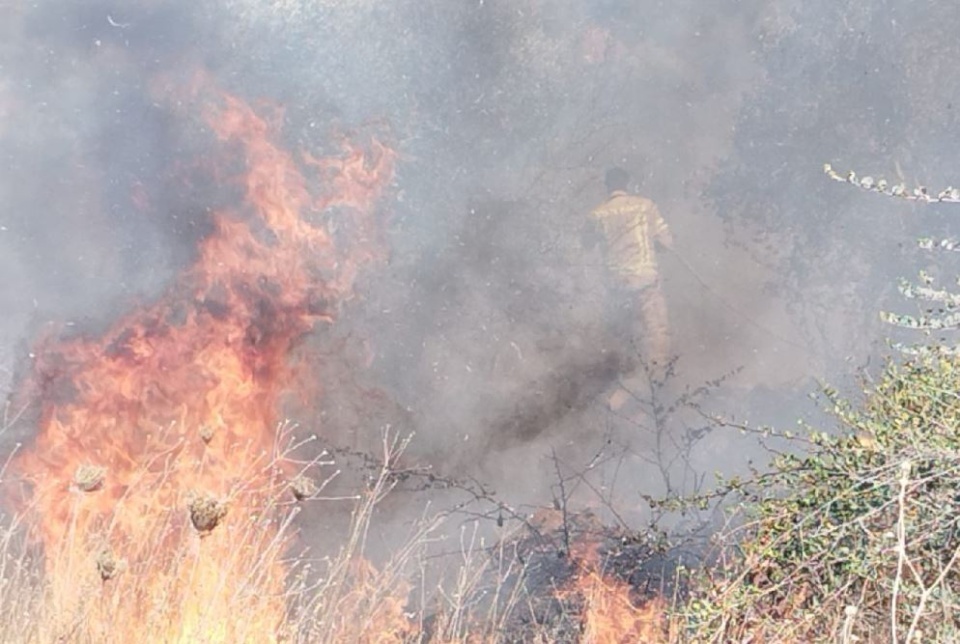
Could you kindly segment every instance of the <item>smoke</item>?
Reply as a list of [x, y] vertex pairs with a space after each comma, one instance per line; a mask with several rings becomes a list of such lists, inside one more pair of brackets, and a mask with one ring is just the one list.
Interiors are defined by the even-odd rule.
[[12, 322], [21, 324], [33, 314], [37, 323], [50, 319], [104, 323], [130, 303], [121, 300], [155, 294], [192, 252], [190, 247], [202, 233], [200, 223], [207, 203], [192, 200], [190, 184], [176, 166], [190, 151], [181, 137], [184, 129], [151, 96], [151, 76], [176, 68], [186, 57], [195, 33], [186, 8], [168, 7], [140, 10], [137, 21], [127, 24], [117, 6], [106, 3], [79, 3], [67, 8], [49, 3], [27, 12], [7, 26], [3, 57], [5, 116], [0, 132], [5, 169], [2, 185], [5, 214], [2, 255], [10, 265], [3, 291]]
[[[558, 448], [572, 461], [585, 460], [612, 435], [640, 451], [649, 441], [649, 426], [611, 413], [608, 398], [641, 364], [636, 348], [606, 333], [606, 281], [599, 256], [581, 248], [579, 233], [586, 214], [603, 199], [602, 172], [613, 164], [629, 169], [639, 192], [657, 201], [673, 231], [678, 255], [661, 258], [678, 362], [668, 398], [733, 371], [737, 374], [710, 389], [703, 404], [712, 410], [783, 423], [810, 411], [798, 403], [817, 377], [841, 381], [882, 350], [877, 308], [897, 305], [894, 278], [913, 270], [912, 237], [948, 226], [932, 208], [930, 229], [908, 217], [908, 210], [824, 180], [822, 162], [949, 184], [959, 75], [936, 54], [958, 47], [940, 11], [916, 17], [905, 0], [874, 3], [724, 1], [711, 3], [597, 0], [447, 2], [406, 0], [142, 2], [41, 2], [12, 9], [0, 32], [0, 201], [0, 292], [5, 312], [0, 327], [5, 373], [12, 373], [12, 357], [46, 322], [68, 322], [89, 333], [166, 287], [206, 232], [207, 215], [229, 192], [205, 169], [202, 128], [175, 115], [157, 99], [158, 87], [188, 83], [191, 71], [206, 70], [233, 93], [282, 105], [288, 146], [322, 151], [336, 132], [375, 127], [389, 131], [401, 156], [387, 228], [392, 254], [389, 264], [370, 274], [336, 326], [319, 332], [315, 347], [327, 357], [319, 409], [300, 419], [331, 441], [366, 448], [377, 442], [377, 426], [388, 422], [416, 432], [411, 455], [439, 471], [492, 479], [527, 502], [540, 502], [554, 475], [542, 458]], [[705, 438], [694, 461], [735, 470], [759, 450], [720, 435]], [[649, 467], [631, 474], [639, 486], [650, 483]], [[693, 426], [677, 417], [677, 433]]]

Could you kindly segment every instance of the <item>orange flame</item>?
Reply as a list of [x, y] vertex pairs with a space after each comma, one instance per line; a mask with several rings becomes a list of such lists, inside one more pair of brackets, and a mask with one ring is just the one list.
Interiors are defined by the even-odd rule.
[[582, 641], [586, 644], [633, 644], [639, 642], [650, 644], [668, 641], [664, 629], [665, 602], [659, 596], [637, 607], [631, 599], [631, 587], [622, 581], [603, 576], [592, 570], [578, 576], [575, 587], [585, 600]]
[[571, 549], [571, 556], [578, 563], [580, 570], [568, 588], [561, 594], [568, 595], [572, 594], [582, 599], [583, 605], [581, 641], [587, 644], [654, 644], [671, 641], [666, 620], [666, 601], [659, 595], [640, 604], [634, 601], [632, 588], [629, 584], [601, 571], [599, 542], [585, 535]]
[[[244, 158], [246, 203], [241, 211], [216, 213], [213, 233], [201, 243], [198, 259], [161, 301], [125, 316], [100, 338], [41, 343], [29, 392], [40, 400], [39, 430], [34, 446], [15, 461], [16, 470], [33, 486], [30, 501], [44, 549], [51, 610], [60, 620], [50, 637], [72, 637], [81, 621], [94, 641], [139, 641], [147, 635], [156, 641], [275, 641], [285, 618], [283, 550], [286, 540], [270, 507], [283, 483], [276, 463], [280, 399], [293, 380], [288, 359], [297, 342], [318, 322], [333, 319], [336, 303], [348, 297], [361, 267], [381, 256], [375, 207], [392, 175], [395, 153], [375, 140], [364, 150], [345, 142], [343, 157], [304, 161], [319, 172], [322, 195], [314, 196], [293, 157], [273, 143], [273, 128], [238, 98], [223, 95], [209, 108], [208, 121], [223, 144]], [[307, 221], [327, 215], [326, 224]], [[334, 242], [346, 234], [350, 243]]]

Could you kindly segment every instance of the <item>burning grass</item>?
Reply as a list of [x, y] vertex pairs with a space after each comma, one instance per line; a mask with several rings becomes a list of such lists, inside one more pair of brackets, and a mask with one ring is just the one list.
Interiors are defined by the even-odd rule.
[[[397, 485], [396, 464], [409, 442], [384, 433], [382, 463], [358, 497], [341, 548], [329, 557], [289, 556], [293, 524], [301, 504], [288, 500], [286, 483], [262, 490], [259, 496], [269, 502], [256, 519], [229, 527], [216, 525], [203, 538], [188, 524], [173, 517], [152, 528], [152, 538], [131, 566], [106, 543], [65, 544], [52, 555], [76, 558], [51, 569], [71, 568], [73, 594], [66, 595], [55, 587], [65, 580], [48, 576], [50, 554], [37, 552], [24, 538], [25, 523], [11, 522], [2, 533], [3, 563], [0, 574], [0, 637], [11, 644], [56, 641], [112, 643], [129, 641], [125, 621], [135, 616], [150, 641], [181, 642], [432, 642], [438, 644], [497, 642], [514, 638], [542, 642], [580, 642], [637, 641], [636, 636], [659, 629], [660, 604], [650, 603], [642, 607], [631, 600], [631, 588], [601, 571], [598, 542], [588, 546], [586, 533], [574, 536], [584, 544], [581, 551], [532, 585], [532, 571], [558, 555], [547, 546], [526, 554], [526, 564], [518, 555], [527, 539], [548, 540], [556, 535], [526, 533], [526, 527], [489, 549], [477, 537], [476, 526], [461, 533], [461, 561], [451, 580], [429, 588], [422, 573], [430, 564], [426, 555], [445, 519], [439, 516], [416, 521], [406, 541], [377, 567], [367, 558], [366, 545], [377, 507]], [[206, 603], [184, 602], [181, 585], [197, 573], [215, 581], [214, 589], [204, 589]], [[554, 602], [566, 612], [561, 618], [522, 625], [531, 602]], [[262, 579], [281, 563], [291, 572], [281, 594], [262, 596]], [[227, 560], [206, 545], [222, 532], [233, 530], [233, 541], [242, 546]], [[282, 602], [284, 619], [272, 625], [253, 620], [262, 602]], [[175, 549], [157, 547], [163, 538], [179, 537]], [[196, 498], [181, 508], [192, 524]], [[201, 497], [204, 511], [220, 507], [218, 500]], [[322, 504], [322, 483], [309, 502]], [[164, 593], [157, 595], [157, 578], [164, 579]], [[224, 606], [231, 612], [231, 620], [219, 619]], [[205, 575], [206, 567], [214, 566], [219, 574]], [[242, 570], [242, 585], [230, 584]], [[302, 469], [319, 469], [316, 462]], [[263, 523], [270, 516], [270, 530]]]
[[[123, 317], [100, 337], [45, 338], [36, 348], [35, 370], [20, 395], [38, 403], [38, 432], [33, 444], [16, 455], [10, 470], [23, 485], [13, 496], [43, 548], [45, 605], [53, 606], [57, 633], [71, 633], [70, 623], [82, 623], [95, 641], [133, 641], [146, 631], [165, 641], [245, 640], [276, 632], [286, 615], [285, 579], [289, 571], [279, 554], [288, 542], [278, 500], [295, 471], [285, 471], [275, 434], [282, 398], [296, 378], [291, 362], [295, 347], [315, 325], [333, 321], [339, 301], [351, 297], [353, 284], [362, 267], [380, 258], [376, 204], [392, 175], [393, 152], [374, 139], [362, 148], [344, 140], [342, 154], [320, 159], [305, 153], [299, 160], [278, 145], [277, 119], [262, 118], [238, 98], [215, 90], [200, 76], [195, 98], [222, 150], [224, 175], [242, 187], [243, 201], [213, 215], [213, 232], [201, 242], [196, 260], [162, 298]], [[108, 599], [89, 600], [104, 582], [116, 590]], [[307, 219], [335, 211], [336, 221], [314, 226]], [[310, 492], [305, 482], [294, 489]]]
[[[129, 642], [128, 623], [134, 621], [150, 641], [181, 642], [244, 642], [303, 641], [290, 635], [297, 625], [288, 621], [289, 592], [282, 586], [277, 593], [264, 593], [277, 569], [285, 568], [292, 521], [298, 509], [280, 498], [286, 496], [286, 485], [279, 481], [259, 490], [233, 490], [234, 495], [255, 495], [262, 503], [257, 512], [229, 525], [222, 524], [228, 513], [222, 500], [203, 494], [183, 498], [182, 504], [145, 526], [143, 543], [130, 543], [109, 528], [114, 516], [107, 515], [98, 537], [71, 530], [63, 536], [70, 542], [48, 545], [41, 553], [26, 539], [31, 527], [21, 514], [2, 532], [0, 578], [0, 640], [7, 642]], [[284, 465], [282, 457], [263, 465], [272, 471]], [[114, 507], [116, 514], [132, 499], [121, 498]], [[269, 624], [260, 618], [266, 613], [280, 617]], [[231, 544], [229, 556], [223, 556], [222, 543]], [[130, 560], [119, 558], [117, 550], [126, 552]], [[78, 514], [84, 508], [78, 502], [73, 507]], [[169, 473], [176, 471], [176, 464], [170, 463]], [[230, 619], [223, 619], [223, 610], [229, 611]], [[289, 429], [281, 426], [281, 439]]]
[[[134, 541], [111, 525], [137, 498], [125, 497], [116, 500], [95, 531], [68, 530], [62, 543], [46, 544], [41, 553], [23, 543], [13, 577], [6, 579], [8, 589], [34, 589], [28, 613], [38, 617], [29, 624], [20, 625], [25, 634], [9, 641], [129, 642], [129, 623], [156, 635], [154, 641], [275, 641], [287, 608], [283, 585], [275, 592], [263, 592], [271, 587], [277, 570], [284, 570], [286, 549], [292, 536], [289, 522], [293, 514], [280, 499], [286, 488], [280, 481], [269, 482], [256, 490], [237, 485], [228, 492], [245, 510], [253, 507], [252, 497], [260, 500], [259, 511], [240, 517], [228, 524], [224, 500], [204, 494], [184, 494], [180, 501], [142, 525], [141, 541]], [[74, 499], [68, 519], [73, 526], [87, 509], [84, 496]], [[20, 537], [31, 530], [28, 513], [10, 533]], [[179, 471], [177, 462], [167, 463], [169, 475]], [[264, 621], [263, 615], [280, 615], [278, 620]], [[279, 461], [263, 464], [268, 470], [280, 465]], [[8, 597], [1, 597], [5, 609]], [[64, 495], [80, 494], [66, 490]]]
[[587, 511], [565, 513], [559, 510], [542, 510], [534, 516], [522, 537], [511, 543], [520, 559], [526, 563], [521, 577], [507, 582], [522, 585], [524, 602], [512, 608], [506, 621], [507, 632], [523, 634], [522, 641], [577, 642], [670, 642], [664, 597], [673, 597], [675, 555], [656, 546], [657, 536], [603, 524], [593, 512]]

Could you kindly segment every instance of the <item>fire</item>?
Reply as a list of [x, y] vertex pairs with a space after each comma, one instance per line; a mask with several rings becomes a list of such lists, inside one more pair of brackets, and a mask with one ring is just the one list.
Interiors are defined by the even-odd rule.
[[584, 535], [571, 549], [571, 556], [578, 565], [578, 572], [562, 595], [579, 598], [582, 603], [582, 641], [586, 644], [655, 644], [677, 640], [669, 635], [666, 620], [666, 600], [660, 595], [641, 603], [634, 601], [632, 588], [629, 584], [602, 570], [599, 540]]
[[599, 574], [595, 571], [586, 571], [578, 577], [574, 587], [585, 600], [582, 641], [587, 644], [613, 643], [632, 644], [639, 642], [650, 644], [668, 641], [663, 625], [666, 606], [664, 600], [658, 597], [638, 606], [631, 600], [631, 590], [628, 584]]
[[[210, 642], [277, 641], [285, 618], [283, 550], [287, 540], [273, 512], [287, 476], [277, 459], [281, 398], [294, 381], [289, 359], [299, 340], [319, 322], [332, 320], [338, 302], [349, 297], [360, 268], [382, 256], [375, 207], [391, 177], [395, 154], [375, 139], [363, 149], [345, 141], [342, 156], [321, 159], [305, 156], [301, 164], [275, 143], [275, 128], [237, 97], [219, 95], [208, 108], [207, 120], [223, 146], [243, 162], [244, 205], [235, 212], [216, 213], [213, 233], [202, 242], [196, 261], [160, 301], [126, 315], [100, 338], [43, 341], [37, 349], [34, 375], [26, 389], [40, 403], [39, 430], [34, 445], [18, 457], [14, 468], [31, 487], [27, 501], [44, 551], [50, 610], [57, 620], [49, 639], [73, 638], [81, 631], [93, 641], [157, 641]], [[300, 167], [317, 172], [318, 196]]]

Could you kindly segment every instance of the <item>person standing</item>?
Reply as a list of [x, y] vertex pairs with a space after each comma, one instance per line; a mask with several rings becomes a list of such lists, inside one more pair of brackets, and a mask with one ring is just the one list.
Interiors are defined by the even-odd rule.
[[605, 182], [608, 193], [607, 199], [592, 210], [585, 232], [585, 246], [590, 247], [601, 241], [607, 270], [611, 279], [610, 322], [615, 341], [632, 342], [648, 366], [662, 373], [671, 356], [671, 342], [668, 311], [661, 284], [657, 254], [658, 247], [672, 248], [672, 235], [656, 204], [651, 199], [629, 193], [630, 175], [624, 168], [615, 167], [606, 171]]

